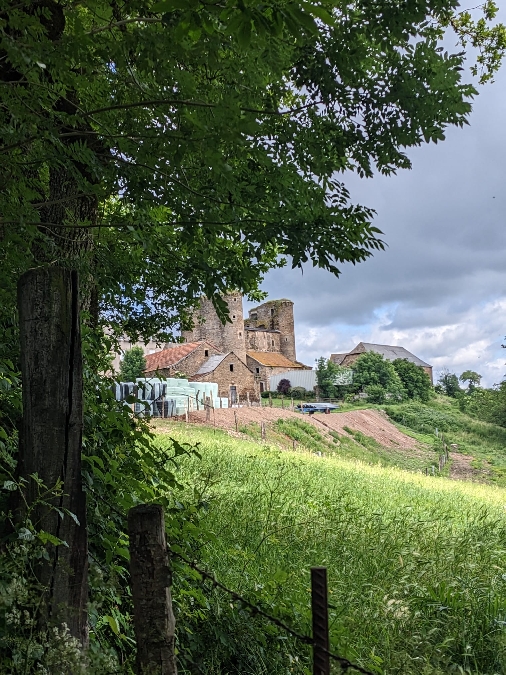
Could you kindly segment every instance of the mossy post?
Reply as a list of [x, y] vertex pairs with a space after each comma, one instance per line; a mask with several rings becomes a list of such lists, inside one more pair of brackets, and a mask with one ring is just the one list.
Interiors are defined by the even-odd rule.
[[134, 627], [137, 646], [136, 669], [137, 675], [177, 675], [175, 652], [175, 626], [170, 589], [170, 571], [166, 540], [163, 506], [154, 504], [142, 504], [130, 509], [128, 516], [131, 585], [134, 610]]
[[[79, 315], [78, 278], [76, 272], [54, 267], [30, 270], [21, 277], [18, 284], [18, 304], [20, 331], [23, 413], [19, 461], [19, 475], [26, 480], [25, 497], [27, 506], [36, 504], [30, 518], [41, 529], [65, 543], [57, 546], [48, 543], [47, 557], [34, 562], [37, 576], [47, 591], [42, 604], [40, 620], [43, 625], [67, 625], [71, 635], [85, 646], [87, 642], [87, 573], [88, 563], [85, 496], [82, 487], [81, 466], [83, 412], [81, 341]], [[37, 504], [40, 493], [54, 488], [58, 484], [60, 488], [44, 498], [45, 504]], [[30, 477], [38, 474], [39, 482]]]

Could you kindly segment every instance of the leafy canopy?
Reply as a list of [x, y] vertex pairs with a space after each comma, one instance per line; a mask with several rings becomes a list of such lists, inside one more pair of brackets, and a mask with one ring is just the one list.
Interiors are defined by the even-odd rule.
[[146, 366], [146, 362], [142, 347], [134, 346], [124, 354], [123, 360], [121, 362], [119, 374], [122, 382], [135, 382], [139, 378], [143, 377]]
[[[464, 53], [446, 53], [437, 45], [447, 27], [473, 34], [476, 24], [458, 17], [455, 0], [427, 0], [393, 6], [390, 1], [347, 3], [267, 2], [260, 5], [230, 1], [217, 5], [195, 1], [99, 0], [90, 3], [38, 0], [7, 5], [0, 18], [0, 107], [2, 268], [7, 290], [23, 268], [56, 261], [82, 270], [109, 323], [128, 335], [149, 337], [178, 327], [187, 317], [183, 309], [202, 293], [214, 298], [222, 315], [227, 310], [216, 294], [233, 287], [257, 297], [259, 278], [285, 254], [296, 268], [309, 261], [337, 275], [341, 262], [361, 262], [383, 246], [370, 208], [352, 204], [340, 174], [350, 170], [369, 177], [376, 170], [387, 174], [410, 166], [405, 149], [426, 142], [443, 140], [446, 126], [465, 124], [475, 88], [462, 80]], [[482, 39], [499, 59], [502, 46], [489, 35]]]
[[410, 362], [406, 359], [397, 359], [392, 362], [393, 366], [402, 383], [404, 389], [408, 398], [425, 402], [429, 401], [432, 391], [432, 384], [429, 375], [424, 371], [422, 367]]
[[462, 391], [459, 385], [459, 379], [455, 373], [450, 373], [447, 369], [443, 369], [440, 373], [436, 387], [436, 391], [444, 394], [449, 397], [454, 398], [458, 397], [458, 395], [462, 393]]
[[384, 391], [396, 396], [397, 397], [402, 397], [404, 393], [402, 382], [391, 361], [384, 359], [383, 355], [371, 351], [360, 355], [352, 365], [353, 373], [353, 383], [355, 391], [364, 391], [368, 392], [368, 386], [382, 387]]

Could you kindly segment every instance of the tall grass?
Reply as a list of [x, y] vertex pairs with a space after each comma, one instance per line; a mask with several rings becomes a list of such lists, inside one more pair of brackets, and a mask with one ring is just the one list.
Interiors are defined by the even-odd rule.
[[[203, 559], [227, 585], [243, 593], [258, 593], [301, 631], [309, 632], [309, 568], [313, 565], [327, 565], [329, 577], [332, 649], [382, 675], [462, 673], [489, 675], [506, 672], [505, 630], [506, 614], [506, 491], [494, 487], [462, 483], [329, 457], [283, 452], [252, 442], [232, 439], [223, 432], [173, 426], [173, 435], [180, 440], [200, 441], [202, 460], [187, 457], [180, 463], [183, 477], [204, 496], [209, 506], [204, 522], [216, 536], [202, 551]], [[293, 662], [285, 672], [304, 673], [302, 662]], [[257, 672], [274, 673], [267, 662]]]

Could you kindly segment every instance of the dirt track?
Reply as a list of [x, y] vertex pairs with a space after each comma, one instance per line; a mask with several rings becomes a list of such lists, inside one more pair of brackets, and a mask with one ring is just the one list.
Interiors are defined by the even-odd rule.
[[[233, 409], [217, 409], [211, 412], [210, 425], [229, 430], [235, 430], [236, 420], [240, 426], [259, 422], [271, 423], [280, 418], [292, 418], [305, 421], [315, 426], [320, 432], [327, 433], [332, 430], [345, 435], [344, 427], [360, 432], [374, 439], [385, 447], [403, 448], [413, 450], [419, 447], [418, 442], [400, 431], [378, 411], [369, 409], [352, 411], [340, 413], [305, 415], [278, 408], [260, 407], [242, 407]], [[190, 414], [190, 422], [200, 424], [206, 424], [206, 412], [195, 412]]]

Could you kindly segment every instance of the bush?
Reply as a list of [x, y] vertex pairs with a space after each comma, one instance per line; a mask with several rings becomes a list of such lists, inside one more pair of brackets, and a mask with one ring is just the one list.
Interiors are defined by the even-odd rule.
[[134, 382], [139, 378], [144, 377], [144, 372], [146, 364], [144, 353], [141, 347], [134, 347], [126, 352], [120, 366], [119, 376], [122, 382]]
[[386, 397], [386, 393], [384, 389], [381, 385], [371, 385], [365, 388], [367, 395], [367, 400], [372, 403], [381, 404], [385, 402]]
[[289, 380], [285, 378], [284, 378], [279, 381], [279, 382], [277, 386], [277, 392], [283, 395], [285, 395], [289, 394], [291, 386], [291, 384]]
[[419, 403], [411, 403], [397, 407], [386, 407], [385, 409], [388, 416], [395, 421], [415, 431], [422, 433], [434, 433], [436, 428], [441, 432], [456, 431], [461, 425], [459, 421], [454, 415], [439, 411], [435, 409]]
[[425, 402], [429, 401], [432, 391], [432, 385], [429, 375], [424, 371], [422, 367], [410, 362], [406, 359], [395, 359], [392, 364], [398, 375], [408, 398]]
[[391, 362], [387, 360], [380, 354], [373, 352], [367, 352], [358, 357], [352, 366], [353, 372], [353, 388], [355, 392], [363, 391], [367, 392], [369, 387], [374, 386], [379, 386], [383, 389], [385, 393], [391, 393], [395, 398], [402, 399], [404, 394], [404, 389], [400, 378]]

